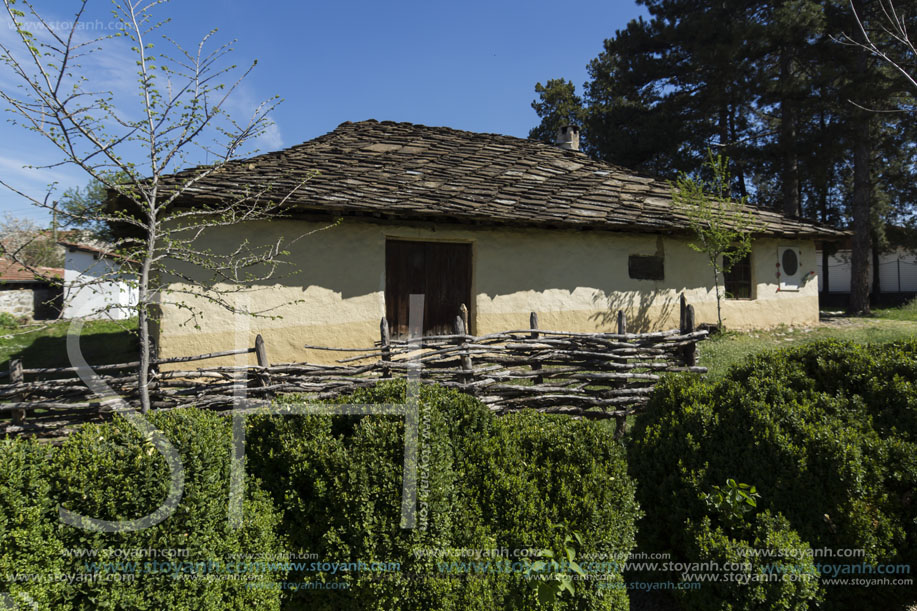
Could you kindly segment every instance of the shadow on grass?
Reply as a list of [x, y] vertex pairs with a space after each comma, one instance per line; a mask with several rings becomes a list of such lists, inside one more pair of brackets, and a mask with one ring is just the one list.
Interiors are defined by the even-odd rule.
[[[138, 357], [139, 343], [135, 334], [129, 330], [113, 330], [107, 329], [103, 331], [84, 331], [80, 339], [82, 352], [88, 363], [95, 365], [135, 361]], [[71, 366], [66, 347], [67, 338], [66, 327], [62, 327], [51, 334], [45, 334], [29, 339], [23, 338], [25, 345], [19, 350], [0, 361], [0, 370], [8, 371], [11, 358], [22, 358], [24, 368], [65, 367]]]

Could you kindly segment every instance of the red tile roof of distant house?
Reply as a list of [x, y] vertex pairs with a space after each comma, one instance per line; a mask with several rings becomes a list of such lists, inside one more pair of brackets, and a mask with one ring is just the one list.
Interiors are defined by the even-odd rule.
[[18, 263], [8, 259], [0, 258], [0, 282], [7, 283], [40, 283], [47, 282], [49, 278], [62, 279], [65, 271], [61, 268], [42, 267], [38, 266], [30, 269]]

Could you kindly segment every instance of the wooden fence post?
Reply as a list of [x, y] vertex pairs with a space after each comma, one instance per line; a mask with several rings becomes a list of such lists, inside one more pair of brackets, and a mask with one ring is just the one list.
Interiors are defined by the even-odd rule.
[[380, 323], [380, 331], [382, 352], [381, 356], [383, 371], [382, 378], [391, 378], [391, 368], [387, 365], [391, 360], [390, 332], [388, 320], [382, 316]]
[[[533, 331], [530, 335], [530, 339], [536, 339], [540, 336], [537, 331], [538, 327], [538, 318], [537, 313], [533, 311], [530, 314], [530, 327]], [[538, 385], [543, 384], [544, 380], [543, 376], [540, 375], [533, 378], [533, 384]], [[534, 371], [542, 371], [542, 363], [533, 363], [530, 368]]]
[[467, 307], [464, 303], [460, 304], [459, 312], [463, 322], [465, 333], [470, 335], [471, 331], [469, 321], [469, 312]]
[[[697, 358], [697, 341], [695, 340], [685, 347], [683, 352], [685, 365], [691, 367], [696, 366]], [[687, 305], [685, 309], [685, 322], [683, 334], [693, 333], [696, 327], [695, 322], [695, 313], [693, 305]]]
[[[10, 359], [10, 380], [12, 384], [18, 385], [24, 382], [22, 358]], [[17, 409], [12, 411], [12, 422], [15, 424], [22, 424], [25, 420], [27, 410], [23, 409]], [[19, 393], [15, 394], [16, 400], [23, 401], [25, 395]]]
[[[466, 349], [462, 354], [461, 361], [462, 370], [468, 373], [462, 374], [462, 380], [463, 384], [470, 384], [473, 380], [473, 364], [471, 358]], [[467, 331], [465, 324], [467, 317], [467, 307], [462, 303], [459, 314], [456, 317], [454, 325], [454, 331], [456, 335], [466, 335]], [[467, 339], [463, 337], [457, 339], [457, 343], [463, 346], [467, 343]]]
[[265, 344], [262, 335], [258, 334], [255, 339], [255, 349], [258, 365], [266, 368], [270, 366], [266, 353]]
[[687, 305], [686, 297], [683, 292], [680, 297], [680, 307], [679, 330], [682, 335], [686, 333], [686, 327]]
[[[265, 344], [261, 334], [257, 334], [255, 340], [255, 350], [258, 366], [266, 369], [270, 367], [266, 352]], [[270, 375], [265, 371], [259, 373], [259, 381], [263, 387], [270, 384]]]
[[618, 310], [617, 315], [617, 333], [623, 335], [627, 334], [627, 329], [625, 312], [622, 310]]
[[615, 439], [619, 439], [623, 437], [626, 433], [627, 428], [626, 423], [626, 416], [622, 415], [616, 415], [615, 418], [616, 423], [614, 435]]

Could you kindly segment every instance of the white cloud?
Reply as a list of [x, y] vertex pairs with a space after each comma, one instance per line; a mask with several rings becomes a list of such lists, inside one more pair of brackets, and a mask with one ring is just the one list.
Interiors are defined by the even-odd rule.
[[[0, 178], [13, 188], [38, 201], [43, 201], [49, 190], [51, 183], [57, 183], [53, 188], [49, 201], [69, 187], [86, 185], [89, 177], [74, 168], [35, 168], [25, 167], [21, 158], [0, 157]], [[49, 221], [50, 213], [46, 210], [36, 206], [27, 199], [7, 188], [0, 186], [0, 213], [32, 219], [43, 224]]]
[[259, 149], [264, 151], [277, 150], [283, 148], [283, 137], [277, 124], [272, 122], [262, 135], [257, 138], [254, 145]]
[[[76, 61], [81, 66], [75, 72], [89, 79], [79, 85], [81, 90], [111, 96], [118, 118], [129, 123], [142, 120], [144, 111], [139, 95], [136, 55], [130, 49], [131, 44], [126, 38], [107, 38], [85, 48], [84, 52], [101, 45], [102, 50], [85, 54]], [[40, 189], [43, 196], [47, 183], [57, 181], [64, 187], [86, 184], [81, 171], [35, 170], [21, 167], [26, 163], [47, 163], [61, 160], [60, 150], [46, 150], [47, 144], [36, 149], [24, 150], [19, 141], [22, 128], [0, 123], [0, 177], [9, 182], [16, 182], [16, 187], [33, 194]], [[224, 110], [241, 125], [246, 125], [263, 101], [247, 81], [239, 84], [227, 101]], [[261, 151], [275, 150], [283, 147], [283, 137], [279, 127], [272, 122], [261, 135], [252, 141], [241, 154], [248, 155], [254, 149]], [[115, 153], [123, 159], [136, 161], [142, 168], [146, 158], [140, 142], [123, 143]], [[17, 97], [22, 94], [14, 89], [21, 83], [8, 67], [0, 64], [0, 88]], [[7, 17], [0, 20], [0, 41], [14, 49], [22, 46]], [[87, 29], [76, 31], [77, 44], [88, 42], [112, 32]], [[191, 146], [183, 165], [206, 162], [206, 155]], [[211, 129], [198, 138], [199, 143], [210, 145], [221, 139], [217, 130]], [[177, 55], [178, 51], [158, 38], [152, 54], [169, 53]], [[113, 136], [123, 134], [126, 130], [109, 119], [105, 119], [105, 132]], [[92, 143], [82, 143], [84, 154], [94, 149]], [[225, 74], [228, 86], [239, 73]], [[167, 90], [168, 84], [161, 75], [158, 86]], [[230, 63], [233, 58], [228, 56], [224, 65]], [[30, 134], [28, 140], [37, 139], [36, 135]], [[97, 109], [92, 113], [98, 117], [101, 113]], [[72, 86], [72, 82], [65, 86], [65, 90]], [[82, 102], [91, 102], [88, 97]]]
[[42, 168], [26, 167], [22, 160], [0, 156], [0, 178], [9, 183], [15, 180], [19, 182], [26, 182], [33, 186], [40, 185], [44, 186], [55, 182], [66, 185], [73, 181], [74, 177], [72, 173], [49, 168]]
[[[234, 120], [241, 125], [247, 124], [268, 100], [268, 97], [260, 98], [250, 83], [243, 81], [227, 100], [224, 109]], [[252, 140], [246, 148], [242, 155], [248, 154], [252, 149], [256, 149], [260, 152], [265, 152], [280, 149], [284, 144], [282, 133], [279, 127], [274, 121], [270, 121], [264, 132], [258, 137]]]

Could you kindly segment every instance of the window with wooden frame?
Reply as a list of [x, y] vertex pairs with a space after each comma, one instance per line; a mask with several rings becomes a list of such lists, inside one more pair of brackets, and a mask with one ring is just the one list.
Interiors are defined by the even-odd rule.
[[440, 335], [451, 334], [461, 305], [471, 308], [472, 256], [471, 243], [428, 242], [388, 239], [386, 243], [386, 269], [385, 292], [386, 315], [392, 337], [406, 337], [409, 331], [409, 299], [411, 294], [424, 294], [423, 335]]
[[734, 262], [730, 270], [724, 273], [724, 281], [725, 297], [728, 299], [754, 299], [753, 290], [751, 264], [751, 253]]

